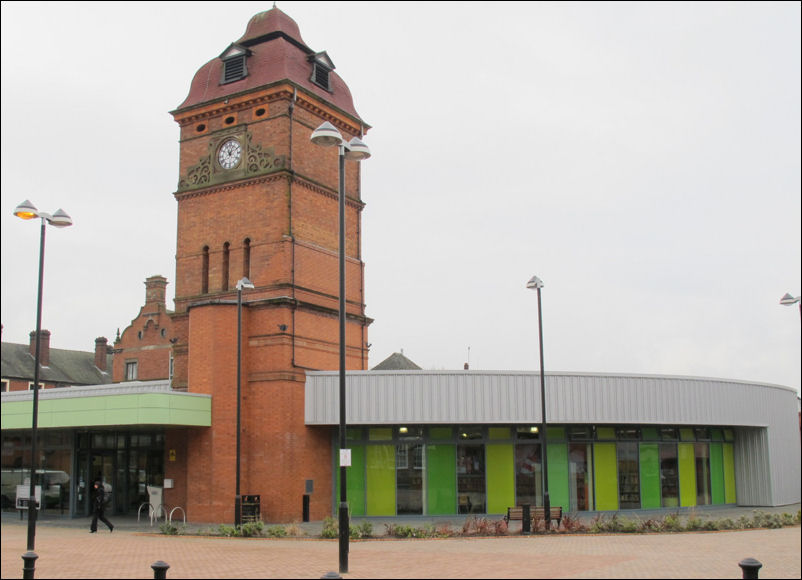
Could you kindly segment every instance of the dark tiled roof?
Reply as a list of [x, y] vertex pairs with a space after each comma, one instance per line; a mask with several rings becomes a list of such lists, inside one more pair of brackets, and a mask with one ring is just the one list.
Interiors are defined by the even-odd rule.
[[251, 17], [245, 35], [236, 43], [247, 48], [251, 53], [247, 60], [248, 76], [238, 81], [220, 85], [223, 63], [219, 57], [204, 64], [194, 76], [188, 96], [177, 110], [188, 108], [202, 103], [253, 90], [284, 80], [289, 80], [358, 119], [360, 119], [354, 107], [351, 93], [344, 81], [334, 72], [330, 73], [331, 93], [310, 81], [312, 69], [308, 57], [316, 52], [307, 46], [301, 37], [297, 24], [277, 7]]
[[421, 367], [420, 367], [401, 353], [394, 353], [375, 367], [371, 370], [421, 370]]
[[[103, 372], [94, 365], [94, 352], [87, 352], [57, 349], [50, 348], [49, 365], [40, 368], [40, 380], [44, 383], [55, 383], [74, 386], [103, 384], [112, 382], [111, 372], [113, 355], [107, 355], [107, 371]], [[33, 381], [34, 358], [29, 351], [29, 345], [25, 344], [1, 343], [2, 357], [0, 373], [3, 379], [16, 379]]]

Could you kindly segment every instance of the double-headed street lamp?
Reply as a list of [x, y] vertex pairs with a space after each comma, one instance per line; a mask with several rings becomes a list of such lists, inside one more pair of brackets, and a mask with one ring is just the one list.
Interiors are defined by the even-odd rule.
[[38, 455], [37, 440], [40, 344], [43, 278], [44, 254], [46, 225], [49, 224], [55, 227], [66, 227], [72, 225], [71, 217], [61, 209], [52, 214], [40, 212], [30, 201], [26, 200], [15, 208], [14, 215], [25, 220], [40, 218], [41, 222], [37, 308], [36, 321], [34, 373], [33, 388], [31, 463], [30, 483], [28, 509], [28, 526], [27, 549], [33, 552], [35, 545], [35, 529], [37, 512], [36, 508], [35, 489], [36, 471]]
[[543, 488], [543, 505], [546, 530], [550, 530], [550, 501], [548, 487], [547, 442], [545, 385], [544, 368], [543, 345], [542, 316], [541, 311], [541, 289], [544, 283], [537, 276], [533, 276], [527, 283], [526, 288], [537, 290], [539, 336], [540, 356], [541, 407], [541, 425], [540, 429], [541, 437], [542, 470]]
[[786, 293], [780, 300], [781, 305], [791, 306], [794, 304], [799, 304], [800, 313], [800, 317], [802, 320], [802, 300], [801, 302], [802, 297], [798, 296], [794, 298], [790, 293]]
[[235, 501], [235, 526], [241, 526], [242, 522], [242, 513], [241, 508], [242, 504], [240, 490], [241, 456], [241, 366], [242, 318], [242, 289], [254, 289], [254, 284], [246, 277], [244, 277], [236, 283], [237, 295], [237, 375], [236, 380], [237, 391], [236, 395], [237, 399], [236, 438], [236, 478]]
[[370, 157], [369, 147], [357, 136], [346, 142], [339, 131], [329, 122], [324, 122], [311, 134], [311, 140], [314, 144], [325, 147], [337, 146], [339, 151], [339, 307], [339, 341], [340, 345], [339, 368], [339, 426], [340, 472], [339, 535], [339, 565], [341, 573], [348, 572], [348, 558], [349, 524], [346, 487], [347, 479], [347, 468], [350, 464], [346, 448], [346, 350], [345, 327], [346, 316], [345, 295], [345, 159], [360, 161]]

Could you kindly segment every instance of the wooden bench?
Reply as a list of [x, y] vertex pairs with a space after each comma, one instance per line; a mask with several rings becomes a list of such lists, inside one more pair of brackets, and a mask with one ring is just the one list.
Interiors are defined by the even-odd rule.
[[[516, 506], [514, 507], [508, 507], [507, 514], [503, 519], [508, 523], [511, 521], [522, 521], [523, 517], [523, 506]], [[562, 506], [550, 507], [550, 514], [549, 521], [557, 521], [557, 527], [560, 527], [562, 516]], [[544, 514], [544, 509], [541, 507], [530, 506], [530, 515], [533, 523], [542, 519]]]

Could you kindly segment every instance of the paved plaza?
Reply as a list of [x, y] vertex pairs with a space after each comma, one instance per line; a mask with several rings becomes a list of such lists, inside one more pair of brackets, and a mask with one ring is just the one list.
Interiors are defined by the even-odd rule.
[[[749, 556], [763, 562], [760, 578], [800, 578], [802, 565], [799, 525], [780, 529], [636, 535], [627, 534], [510, 536], [495, 538], [399, 539], [380, 538], [350, 542], [348, 578], [742, 578], [738, 563]], [[36, 578], [153, 578], [152, 563], [161, 560], [170, 565], [166, 578], [318, 578], [339, 568], [338, 540], [304, 539], [230, 538], [162, 535], [147, 522], [120, 518], [112, 534], [101, 524], [98, 534], [89, 534], [88, 518], [39, 520], [36, 535]], [[2, 528], [2, 578], [22, 578], [22, 556], [26, 549], [27, 522], [3, 513]], [[317, 524], [309, 524], [310, 535]]]

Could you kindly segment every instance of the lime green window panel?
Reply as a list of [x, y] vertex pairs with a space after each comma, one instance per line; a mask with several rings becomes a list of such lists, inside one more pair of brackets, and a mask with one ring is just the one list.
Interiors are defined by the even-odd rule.
[[617, 464], [616, 447], [615, 443], [598, 443], [594, 445], [594, 466], [596, 490], [596, 509], [600, 511], [618, 509], [618, 485]]
[[724, 464], [723, 463], [723, 449], [721, 443], [711, 442], [709, 446], [710, 452], [710, 468], [711, 490], [711, 503], [714, 505], [720, 505], [725, 503]]
[[693, 429], [687, 428], [681, 428], [680, 431], [680, 441], [695, 441], [695, 435]]
[[659, 449], [657, 444], [641, 444], [639, 448], [640, 477], [641, 489], [641, 505], [642, 509], [661, 508], [661, 490]]
[[457, 487], [456, 472], [456, 445], [444, 444], [442, 445], [427, 445], [426, 450], [427, 484], [427, 514], [434, 515], [450, 515], [457, 513], [457, 502], [456, 491]]
[[487, 485], [487, 514], [505, 514], [508, 507], [515, 505], [514, 470], [514, 456], [512, 444], [486, 444], [486, 459], [487, 467], [486, 471]]
[[597, 439], [601, 440], [610, 439], [615, 439], [615, 427], [597, 427]]
[[488, 438], [491, 440], [507, 440], [511, 439], [511, 432], [509, 428], [492, 427], [488, 429]]
[[392, 428], [374, 428], [369, 430], [369, 440], [374, 441], [392, 440]]
[[725, 503], [730, 504], [736, 503], [736, 492], [734, 466], [734, 453], [733, 444], [729, 443], [724, 443], [722, 446], [724, 481], [725, 497]]
[[680, 506], [685, 507], [695, 506], [697, 501], [696, 474], [694, 444], [690, 443], [678, 443], [678, 450], [679, 481], [680, 489]]
[[[351, 466], [347, 468], [346, 473], [347, 497], [351, 515], [354, 516], [365, 516], [365, 446], [351, 446]], [[335, 451], [337, 459], [337, 469], [335, 475], [335, 505], [339, 505], [340, 491], [339, 449]]]
[[565, 440], [565, 427], [553, 427], [549, 426], [547, 429], [547, 434], [548, 440]]
[[550, 505], [554, 507], [558, 506], [562, 506], [564, 511], [570, 510], [569, 485], [568, 446], [565, 442], [556, 444], [547, 444], [548, 474]]
[[725, 441], [733, 441], [734, 439], [734, 433], [732, 429], [724, 429], [724, 437]]
[[396, 504], [395, 491], [396, 478], [395, 467], [395, 445], [367, 445], [366, 450], [366, 511], [368, 516], [390, 516], [395, 515]]

